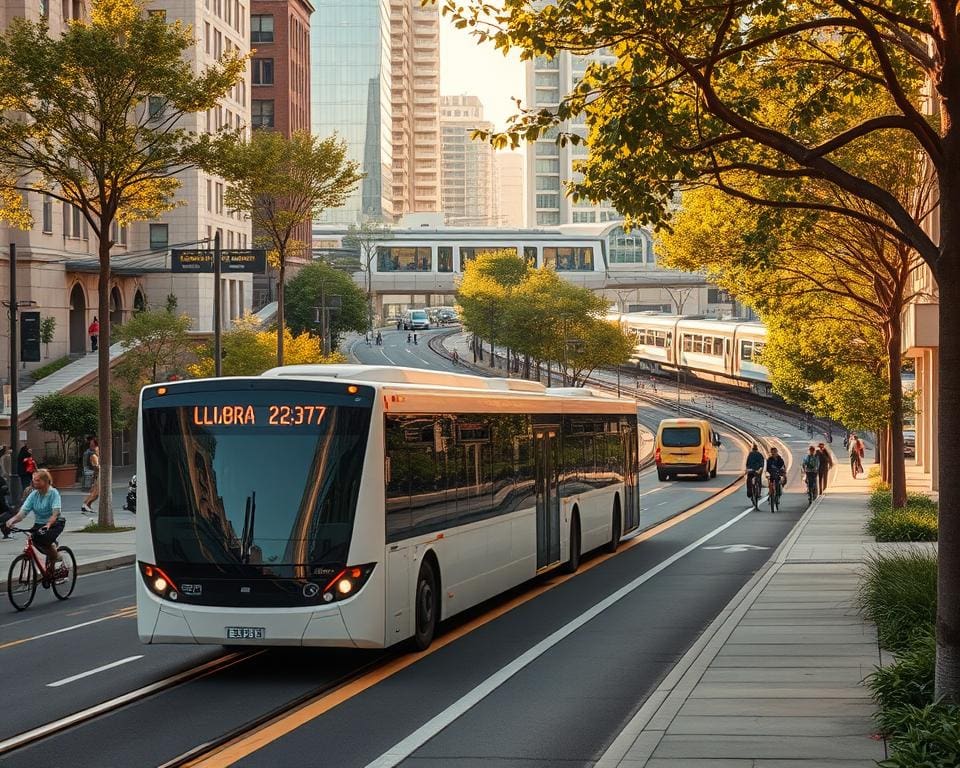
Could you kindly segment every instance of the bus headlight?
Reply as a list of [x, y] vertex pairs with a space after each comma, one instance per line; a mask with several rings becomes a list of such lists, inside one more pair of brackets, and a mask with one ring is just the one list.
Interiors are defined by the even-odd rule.
[[174, 601], [178, 599], [178, 589], [174, 581], [160, 568], [152, 564], [139, 562], [139, 566], [141, 574], [150, 591], [163, 598], [169, 599]]
[[323, 601], [328, 603], [347, 598], [359, 591], [369, 578], [376, 564], [368, 564], [359, 566], [348, 566], [342, 570], [328, 582], [321, 592]]

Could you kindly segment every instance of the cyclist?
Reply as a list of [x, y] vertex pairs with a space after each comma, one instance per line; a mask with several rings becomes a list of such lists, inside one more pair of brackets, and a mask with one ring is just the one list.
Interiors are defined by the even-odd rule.
[[752, 449], [749, 453], [746, 459], [746, 465], [747, 475], [746, 484], [748, 497], [753, 500], [753, 491], [755, 479], [763, 470], [765, 465], [765, 460], [763, 455], [759, 450], [757, 444], [753, 444]]
[[779, 504], [780, 497], [782, 493], [782, 488], [785, 482], [786, 472], [786, 465], [783, 459], [779, 454], [777, 448], [773, 447], [770, 450], [770, 454], [767, 459], [765, 469], [771, 480], [775, 485], [776, 493], [776, 503]]
[[861, 459], [862, 453], [862, 444], [856, 434], [851, 434], [848, 443], [848, 449], [852, 476], [855, 480], [859, 473], [863, 472]]
[[809, 497], [811, 501], [816, 497], [817, 493], [820, 464], [820, 457], [815, 446], [811, 445], [808, 450], [808, 455], [803, 458], [802, 467], [805, 474], [808, 492]]
[[30, 513], [34, 514], [34, 525], [29, 529], [34, 545], [46, 555], [47, 574], [51, 576], [55, 567], [62, 565], [56, 545], [57, 539], [64, 529], [65, 520], [61, 513], [61, 498], [58, 490], [53, 487], [51, 474], [45, 469], [39, 469], [33, 473], [32, 482], [33, 489], [16, 514], [4, 524], [5, 531], [20, 521]]

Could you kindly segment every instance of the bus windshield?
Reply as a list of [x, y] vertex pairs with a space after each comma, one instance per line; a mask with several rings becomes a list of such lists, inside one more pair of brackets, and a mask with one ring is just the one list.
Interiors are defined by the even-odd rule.
[[143, 409], [143, 437], [147, 498], [157, 564], [179, 570], [188, 565], [191, 573], [295, 578], [326, 571], [315, 566], [346, 563], [361, 480], [371, 412], [369, 403], [344, 405], [323, 393], [252, 391], [207, 393], [189, 398], [189, 392], [164, 399], [154, 398]]

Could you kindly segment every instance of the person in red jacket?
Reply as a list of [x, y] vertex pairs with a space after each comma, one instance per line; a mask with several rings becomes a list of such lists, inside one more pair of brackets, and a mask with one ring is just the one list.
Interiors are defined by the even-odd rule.
[[89, 336], [91, 341], [92, 351], [96, 352], [98, 349], [98, 341], [100, 330], [100, 325], [97, 317], [95, 315], [88, 329]]

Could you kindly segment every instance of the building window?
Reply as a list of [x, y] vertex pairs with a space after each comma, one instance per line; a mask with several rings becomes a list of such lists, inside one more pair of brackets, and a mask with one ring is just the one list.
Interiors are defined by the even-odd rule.
[[537, 246], [525, 246], [523, 249], [524, 259], [527, 265], [532, 268], [536, 268], [537, 264]]
[[559, 211], [538, 211], [536, 214], [536, 221], [537, 225], [559, 225], [560, 221], [560, 216]]
[[64, 237], [70, 238], [79, 239], [81, 235], [81, 213], [79, 208], [68, 203], [63, 203]]
[[449, 246], [439, 246], [437, 250], [438, 254], [438, 272], [453, 272], [453, 249]]
[[253, 128], [270, 128], [274, 127], [274, 100], [265, 100], [253, 99], [251, 107], [251, 124]]
[[162, 117], [165, 110], [166, 102], [162, 97], [154, 96], [150, 96], [148, 100], [149, 119], [158, 119]]
[[49, 19], [49, 0], [40, 0], [40, 10], [41, 18], [45, 19]]
[[213, 208], [213, 183], [210, 179], [206, 179], [206, 206], [208, 212], [212, 212]]
[[210, 55], [211, 51], [211, 28], [209, 22], [204, 22], [204, 28], [205, 50], [206, 54]]
[[544, 257], [544, 265], [553, 268], [557, 271], [594, 271], [593, 247], [545, 247], [543, 251]]
[[251, 43], [270, 43], [274, 42], [274, 19], [273, 15], [263, 15], [255, 14], [250, 17], [251, 23], [250, 27]]
[[53, 232], [53, 205], [52, 198], [46, 195], [43, 197], [42, 208], [42, 232], [49, 234]]
[[431, 247], [385, 247], [381, 246], [377, 248], [378, 260], [378, 271], [383, 272], [403, 271], [418, 272], [430, 272], [432, 268]]
[[536, 194], [536, 207], [539, 209], [555, 209], [559, 208], [559, 194]]
[[271, 58], [255, 59], [252, 60], [252, 85], [274, 85], [274, 60]]
[[535, 144], [535, 154], [536, 158], [547, 157], [559, 158], [559, 147], [554, 141], [537, 141]]
[[216, 182], [216, 212], [218, 215], [222, 215], [224, 210], [224, 185], [220, 182]]
[[560, 186], [560, 181], [559, 176], [549, 175], [536, 175], [536, 189], [539, 191], [552, 191], [559, 192]]
[[168, 225], [151, 223], [149, 226], [150, 250], [166, 250], [169, 245], [169, 238]]
[[733, 300], [729, 293], [725, 290], [717, 288], [708, 288], [707, 297], [708, 304], [729, 304], [733, 303]]

